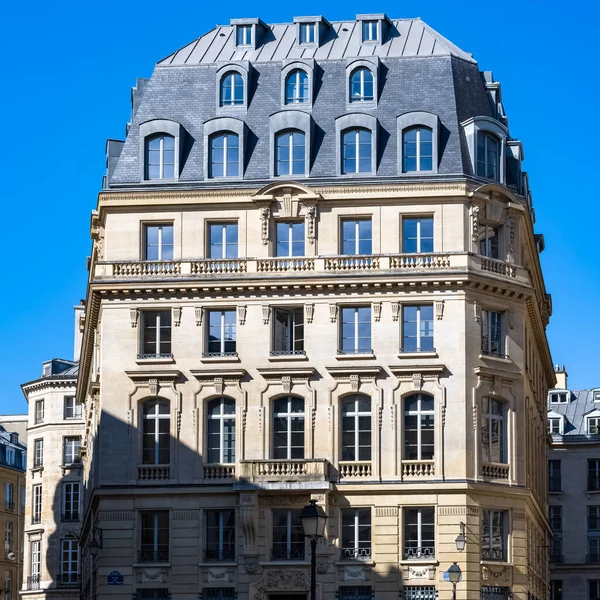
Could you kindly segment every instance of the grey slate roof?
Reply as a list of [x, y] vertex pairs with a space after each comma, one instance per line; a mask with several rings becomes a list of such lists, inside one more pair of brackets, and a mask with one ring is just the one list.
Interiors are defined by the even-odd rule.
[[588, 435], [586, 428], [586, 416], [596, 410], [600, 412], [600, 402], [594, 402], [594, 392], [598, 392], [599, 388], [590, 390], [581, 390], [577, 391], [565, 390], [568, 395], [568, 403], [551, 403], [550, 398], [552, 393], [563, 391], [564, 390], [551, 390], [549, 394], [547, 406], [549, 412], [553, 412], [565, 417], [564, 428], [564, 435], [552, 434], [553, 440], [559, 441], [564, 438], [566, 442], [572, 442], [589, 440], [600, 444], [600, 434]]
[[[460, 122], [473, 116], [497, 117], [482, 74], [472, 56], [462, 51], [418, 19], [392, 20], [382, 45], [359, 43], [360, 27], [356, 21], [334, 22], [320, 48], [302, 48], [295, 45], [295, 24], [272, 25], [257, 49], [234, 50], [232, 26], [220, 26], [159, 62], [149, 80], [139, 80], [132, 101], [134, 109], [125, 144], [111, 142], [116, 154], [108, 161], [109, 187], [226, 187], [247, 186], [250, 182], [258, 187], [273, 181], [270, 171], [270, 116], [289, 107], [282, 104], [281, 91], [282, 67], [294, 57], [315, 58], [315, 79], [312, 106], [300, 109], [310, 114], [314, 126], [308, 184], [373, 182], [374, 178], [385, 182], [474, 176]], [[405, 112], [424, 111], [438, 116], [440, 121], [440, 144], [438, 174], [398, 174], [398, 142], [396, 118]], [[241, 181], [204, 179], [204, 122], [224, 116], [243, 120], [247, 130], [243, 177]], [[378, 119], [377, 173], [348, 177], [337, 176], [336, 136], [335, 119], [350, 113], [370, 114]], [[180, 124], [185, 130], [181, 155], [179, 181], [142, 181], [139, 125], [155, 119], [167, 119]], [[347, 77], [346, 65], [353, 57], [377, 55], [380, 59], [378, 101], [375, 106], [346, 104]], [[237, 61], [250, 61], [250, 82], [247, 108], [218, 107], [219, 68]]]

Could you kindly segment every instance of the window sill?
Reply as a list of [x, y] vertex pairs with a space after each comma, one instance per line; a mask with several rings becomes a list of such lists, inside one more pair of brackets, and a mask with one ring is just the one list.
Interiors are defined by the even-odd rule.
[[344, 560], [336, 561], [335, 565], [338, 566], [354, 566], [354, 567], [362, 565], [367, 566], [375, 566], [376, 562], [372, 559], [366, 560], [360, 560]]
[[504, 356], [497, 356], [489, 354], [486, 354], [480, 353], [479, 358], [483, 360], [488, 360], [497, 362], [505, 364], [511, 364], [512, 362], [509, 356], [508, 355]]
[[[586, 490], [586, 494], [588, 498], [591, 496], [600, 495], [600, 489], [595, 489], [593, 490]], [[553, 493], [554, 492], [549, 492], [549, 494]], [[562, 492], [558, 492], [561, 493], [562, 495]]]
[[511, 562], [507, 561], [497, 560], [481, 559], [480, 562], [481, 565], [487, 565], [494, 566], [501, 565], [504, 567], [512, 567], [515, 565]]
[[[236, 567], [238, 566], [236, 562], [228, 561], [211, 561], [207, 562], [202, 562], [198, 563], [199, 568], [200, 567]], [[268, 563], [271, 564], [273, 563]]]
[[[549, 489], [548, 494], [550, 495], [554, 495], [558, 497], [559, 499], [562, 498], [563, 491], [562, 490], [554, 491], [556, 490], [550, 491]], [[586, 493], [587, 493], [589, 494], [590, 493], [586, 491]]]
[[434, 351], [412, 352], [414, 351], [400, 352], [398, 355], [399, 358], [408, 358], [412, 359], [417, 358], [439, 358], [437, 351], [433, 350]]
[[286, 361], [307, 361], [308, 357], [304, 354], [283, 354], [275, 356], [271, 355], [267, 358], [271, 362]]
[[372, 359], [376, 359], [375, 355], [371, 352], [372, 353], [358, 353], [340, 354], [336, 354], [336, 360], [355, 360]]
[[159, 358], [161, 357], [151, 358], [138, 358], [135, 363], [139, 365], [158, 364], [170, 364], [175, 363], [175, 359], [172, 355], [171, 357]]
[[434, 557], [427, 559], [419, 558], [421, 559], [401, 559], [399, 562], [400, 565], [408, 565], [406, 566], [415, 565], [439, 565], [439, 560]]
[[168, 561], [162, 562], [158, 561], [152, 562], [137, 562], [132, 564], [133, 567], [141, 568], [156, 567], [164, 568], [167, 567], [171, 567], [171, 563]]
[[241, 359], [237, 356], [209, 356], [211, 357], [204, 356], [200, 359], [202, 363], [239, 363]]
[[300, 565], [304, 566], [311, 562], [308, 560], [275, 560], [271, 561], [265, 561], [259, 562], [259, 566], [282, 566], [280, 567], [289, 566], [296, 566]]
[[42, 473], [44, 469], [44, 467], [42, 466], [36, 466], [31, 469], [31, 471], [32, 475], [36, 473]]

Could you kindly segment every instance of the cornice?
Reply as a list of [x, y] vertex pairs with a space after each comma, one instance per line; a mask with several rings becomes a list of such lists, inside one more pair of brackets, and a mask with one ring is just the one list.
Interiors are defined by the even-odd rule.
[[71, 378], [57, 379], [40, 379], [21, 385], [23, 392], [27, 396], [31, 393], [47, 389], [69, 387], [76, 388], [77, 380], [76, 376]]

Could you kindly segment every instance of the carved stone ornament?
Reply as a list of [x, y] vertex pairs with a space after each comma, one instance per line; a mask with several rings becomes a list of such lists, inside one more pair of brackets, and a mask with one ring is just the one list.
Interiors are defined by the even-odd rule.
[[195, 321], [197, 326], [201, 326], [202, 322], [203, 314], [203, 308], [201, 307], [196, 307], [194, 308], [195, 314]]
[[516, 217], [512, 214], [509, 219], [509, 246], [508, 251], [511, 257], [514, 257], [515, 247], [516, 231], [517, 221]]
[[444, 300], [437, 300], [439, 301], [435, 301], [435, 312], [437, 320], [442, 320], [443, 318], [445, 302]]
[[179, 327], [181, 322], [181, 319], [182, 309], [180, 306], [176, 306], [172, 308], [173, 320], [173, 324], [175, 327]]
[[261, 582], [256, 588], [259, 593], [254, 596], [257, 600], [263, 596], [265, 592], [276, 590], [309, 590], [309, 583], [306, 571], [302, 570], [276, 569], [278, 570], [270, 570], [266, 571]]
[[472, 242], [476, 244], [479, 240], [479, 219], [480, 207], [478, 204], [474, 204], [471, 209], [471, 218], [472, 238]]
[[418, 566], [420, 567], [413, 566], [409, 566], [408, 571], [408, 579], [417, 579], [426, 580], [430, 579], [430, 570], [429, 566]]
[[413, 386], [416, 391], [421, 390], [423, 385], [423, 377], [421, 373], [413, 373]]
[[156, 583], [158, 582], [163, 583], [162, 570], [160, 569], [143, 569], [141, 573], [141, 578], [142, 582], [152, 582]]
[[207, 582], [233, 582], [233, 571], [230, 569], [226, 569], [212, 568], [206, 570], [206, 578]]
[[337, 319], [338, 309], [338, 305], [334, 303], [330, 303], [329, 306], [330, 315], [330, 319], [331, 323], [336, 323]]
[[286, 394], [290, 393], [292, 388], [292, 382], [291, 378], [288, 374], [287, 376], [282, 376], [281, 378], [281, 382], [283, 389]]
[[158, 394], [159, 387], [158, 380], [154, 378], [150, 379], [149, 378], [148, 386], [149, 384], [150, 395], [156, 397]]
[[316, 235], [315, 227], [316, 219], [316, 205], [306, 205], [305, 222], [306, 235], [308, 240], [309, 244], [313, 245], [315, 241]]
[[247, 562], [244, 566], [244, 570], [249, 574], [254, 574], [258, 572], [260, 567], [258, 561], [254, 560]]
[[309, 324], [313, 322], [314, 314], [314, 304], [305, 304], [305, 312], [306, 320]]
[[392, 317], [393, 321], [398, 321], [399, 317], [400, 309], [400, 304], [397, 302], [392, 302], [391, 306], [392, 310]]
[[130, 310], [131, 328], [136, 328], [138, 324], [139, 316], [139, 309], [134, 307], [132, 307], [128, 310]]
[[266, 495], [259, 497], [259, 504], [261, 507], [294, 506], [299, 505], [304, 506], [310, 502], [310, 496], [306, 495], [273, 496]]
[[318, 562], [316, 566], [316, 570], [318, 574], [323, 574], [327, 573], [328, 569], [328, 563], [326, 562]]
[[263, 324], [268, 325], [270, 320], [271, 309], [269, 305], [263, 305], [262, 308], [262, 312]]
[[224, 382], [223, 377], [218, 377], [218, 376], [214, 378], [214, 385], [216, 394], [221, 395], [224, 393]]
[[361, 566], [353, 567], [348, 566], [344, 568], [343, 574], [344, 580], [353, 580], [366, 581], [366, 575], [365, 568]]
[[261, 207], [259, 211], [261, 223], [261, 237], [263, 245], [267, 245], [269, 240], [269, 221], [271, 212], [270, 208], [266, 207]]
[[381, 318], [382, 303], [380, 302], [374, 302], [372, 305], [373, 309], [374, 319], [375, 322], [380, 322]]
[[352, 374], [349, 376], [349, 380], [352, 392], [357, 392], [359, 391], [360, 383], [360, 378], [358, 374]]

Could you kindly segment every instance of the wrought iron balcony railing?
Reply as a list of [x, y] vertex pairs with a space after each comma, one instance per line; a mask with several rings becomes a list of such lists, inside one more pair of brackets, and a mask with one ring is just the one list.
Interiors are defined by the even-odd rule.
[[30, 590], [39, 590], [40, 588], [40, 575], [35, 575], [31, 576], [27, 576], [27, 589]]
[[206, 549], [204, 553], [204, 560], [207, 562], [230, 562], [235, 560], [235, 548], [229, 547], [230, 548], [212, 549]]
[[139, 558], [140, 562], [168, 562], [169, 558], [169, 551], [167, 547], [163, 547], [159, 546], [158, 548], [151, 547], [147, 548], [142, 547], [142, 548], [139, 554]]
[[370, 560], [372, 555], [370, 547], [356, 548], [352, 547], [346, 548], [341, 547], [341, 560], [354, 560], [361, 561]]
[[507, 550], [504, 548], [482, 548], [482, 559], [486, 560], [495, 561], [507, 561]]
[[404, 549], [403, 556], [404, 560], [420, 560], [435, 559], [435, 547], [433, 546], [416, 547], [405, 547]]
[[271, 559], [274, 561], [284, 560], [295, 561], [303, 561], [305, 558], [305, 546], [303, 542], [301, 543], [293, 543], [289, 546], [283, 544], [274, 546], [271, 553]]

